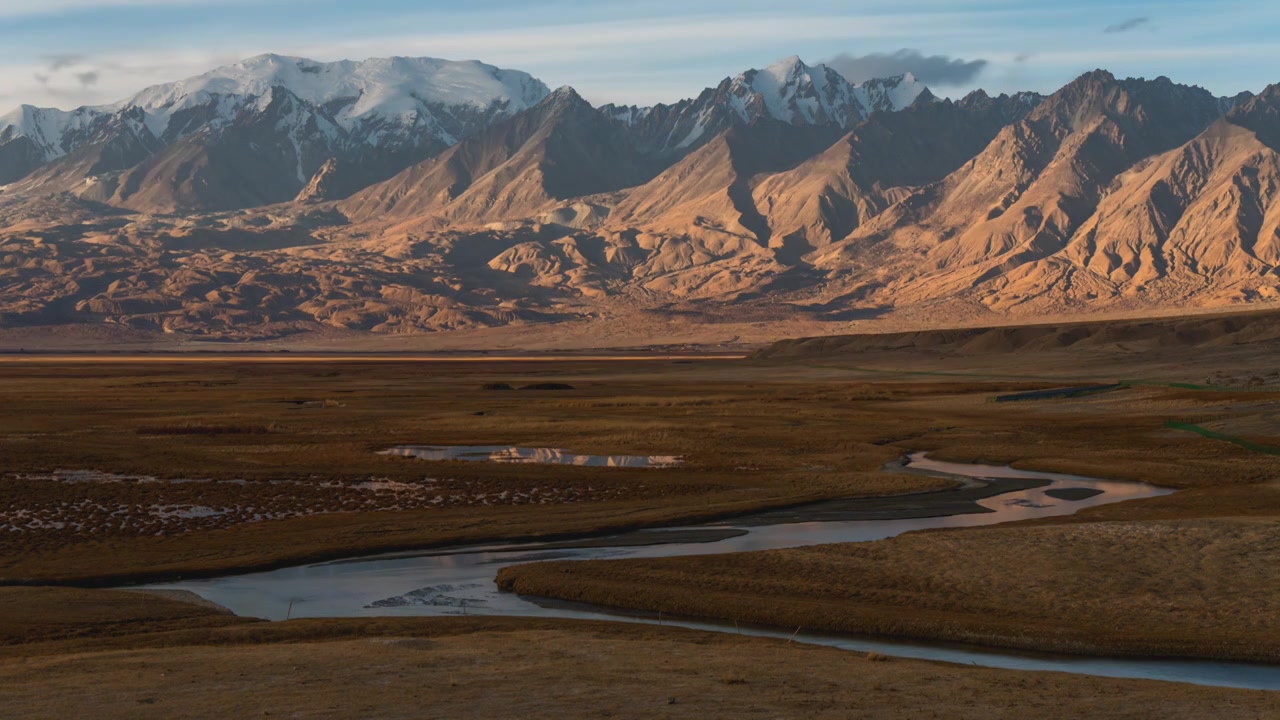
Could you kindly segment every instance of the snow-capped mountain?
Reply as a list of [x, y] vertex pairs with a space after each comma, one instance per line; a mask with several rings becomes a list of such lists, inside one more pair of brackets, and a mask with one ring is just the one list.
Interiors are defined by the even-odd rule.
[[670, 105], [660, 105], [648, 108], [608, 106], [601, 109], [609, 116], [634, 128], [646, 146], [659, 151], [689, 149], [734, 124], [749, 124], [763, 117], [801, 126], [827, 125], [848, 129], [869, 117], [873, 112], [902, 110], [918, 100], [935, 99], [928, 89], [911, 74], [854, 85], [833, 69], [824, 65], [808, 65], [794, 55], [761, 70], [753, 69], [724, 80], [716, 88], [708, 88], [697, 98]]
[[[526, 73], [498, 68], [473, 61], [457, 62], [425, 58], [397, 58], [327, 63], [275, 55], [263, 55], [192, 78], [150, 88], [117, 104], [65, 111], [24, 106], [0, 118], [0, 184], [20, 180], [62, 190], [86, 183], [105, 186], [107, 198], [117, 192], [107, 175], [128, 170], [150, 156], [164, 155], [196, 137], [203, 147], [214, 147], [234, 128], [274, 122], [275, 140], [255, 130], [255, 140], [274, 143], [270, 153], [285, 147], [291, 178], [267, 201], [289, 199], [332, 157], [359, 176], [359, 184], [380, 180], [496, 122], [535, 105], [550, 92], [544, 84]], [[131, 152], [101, 150], [127, 138]], [[220, 207], [225, 202], [202, 203], [190, 197], [197, 207]]]
[[[151, 87], [120, 103], [66, 111], [25, 106], [0, 117], [0, 139], [28, 136], [51, 161], [77, 149], [107, 119], [134, 108], [142, 109], [145, 127], [155, 138], [171, 142], [206, 126], [216, 128], [232, 123], [246, 110], [263, 110], [269, 105], [275, 89], [282, 88], [332, 118], [336, 127], [356, 140], [377, 146], [400, 141], [423, 131], [450, 145], [500, 116], [509, 116], [536, 104], [550, 92], [544, 84], [526, 73], [498, 68], [474, 61], [458, 62], [426, 58], [394, 58], [324, 63], [298, 58], [267, 54], [181, 81]], [[202, 124], [192, 123], [192, 111], [200, 111]]]

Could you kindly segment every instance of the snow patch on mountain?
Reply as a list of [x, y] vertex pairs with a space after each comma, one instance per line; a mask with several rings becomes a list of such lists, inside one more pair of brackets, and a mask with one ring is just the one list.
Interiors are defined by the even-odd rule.
[[641, 132], [654, 139], [651, 144], [658, 150], [686, 149], [733, 123], [749, 124], [764, 118], [805, 126], [837, 126], [848, 130], [876, 112], [901, 110], [922, 99], [936, 99], [918, 79], [909, 74], [891, 78], [877, 79], [854, 85], [833, 69], [824, 65], [809, 65], [792, 55], [762, 69], [753, 69], [724, 80], [717, 87], [707, 89], [697, 98], [682, 101], [674, 105], [660, 105], [648, 108], [608, 105], [601, 109], [609, 118], [632, 127], [649, 126]]
[[275, 55], [262, 55], [185, 81], [149, 88], [124, 103], [143, 107], [156, 117], [170, 116], [180, 110], [202, 106], [215, 99], [234, 97], [269, 98], [272, 88], [282, 87], [314, 106], [341, 103], [333, 118], [349, 132], [370, 119], [396, 120], [411, 125], [432, 107], [465, 107], [481, 112], [500, 105], [509, 115], [527, 109], [544, 98], [550, 92], [545, 85], [526, 73], [501, 69], [475, 61], [458, 62], [428, 58], [400, 57], [326, 63]]
[[910, 74], [892, 78], [870, 80], [860, 85], [851, 84], [835, 70], [825, 65], [809, 66], [793, 55], [761, 70], [750, 70], [730, 80], [727, 90], [732, 106], [744, 122], [750, 122], [762, 116], [798, 125], [834, 124], [847, 128], [863, 120], [875, 111], [894, 111], [906, 108], [927, 88]]
[[523, 72], [501, 69], [475, 61], [460, 62], [426, 58], [393, 58], [325, 63], [269, 53], [186, 80], [151, 87], [120, 103], [65, 111], [24, 106], [0, 117], [0, 144], [23, 135], [37, 144], [49, 161], [63, 156], [90, 139], [95, 129], [128, 109], [142, 109], [146, 127], [154, 137], [171, 142], [199, 129], [225, 127], [246, 111], [262, 111], [272, 102], [276, 89], [285, 89], [331, 121], [355, 142], [378, 146], [412, 141], [423, 132], [448, 145], [499, 118], [513, 115], [535, 105], [550, 92], [543, 83]]
[[70, 133], [87, 130], [102, 118], [111, 114], [110, 110], [100, 108], [84, 107], [71, 111], [24, 105], [4, 115], [0, 115], [0, 145], [18, 137], [26, 137], [36, 144], [50, 161], [66, 153], [63, 141]]

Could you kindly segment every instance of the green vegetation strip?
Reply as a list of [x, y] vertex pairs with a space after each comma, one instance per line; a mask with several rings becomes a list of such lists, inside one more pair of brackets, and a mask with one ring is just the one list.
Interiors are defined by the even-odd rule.
[[1198, 425], [1168, 421], [1163, 425], [1167, 428], [1194, 433], [1209, 439], [1225, 441], [1255, 452], [1280, 456], [1280, 448], [1256, 443], [1246, 439], [1217, 432]]
[[[865, 367], [812, 363], [804, 363], [805, 367], [871, 374], [898, 376], [926, 376], [968, 378], [988, 380], [1024, 380], [1050, 383], [1055, 382], [1077, 382], [1095, 379], [1095, 376], [1079, 376], [1063, 377], [1039, 375], [1013, 374], [985, 372], [936, 371], [885, 369]], [[1147, 386], [1200, 391], [1227, 392], [1278, 392], [1276, 387], [1249, 387], [1206, 385], [1181, 382], [1125, 379], [1117, 381], [1119, 385], [1127, 387]]]

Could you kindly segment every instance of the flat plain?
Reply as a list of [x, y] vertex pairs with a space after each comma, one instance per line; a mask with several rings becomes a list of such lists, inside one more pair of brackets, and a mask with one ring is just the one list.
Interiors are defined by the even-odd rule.
[[[101, 701], [117, 716], [209, 717], [230, 687], [254, 713], [293, 704], [303, 716], [401, 717], [428, 701], [444, 715], [490, 716], [500, 707], [520, 716], [726, 717], [802, 710], [811, 715], [1019, 717], [1065, 707], [1092, 717], [1199, 717], [1211, 706], [1251, 718], [1276, 712], [1271, 694], [865, 658], [834, 650], [660, 628], [518, 619], [315, 620], [260, 624], [168, 598], [70, 588], [247, 571], [385, 551], [497, 540], [585, 537], [637, 528], [687, 524], [826, 500], [935, 492], [953, 486], [949, 480], [884, 470], [906, 453], [1151, 483], [1179, 490], [1173, 495], [1094, 508], [1071, 517], [981, 529], [921, 532], [882, 542], [725, 556], [518, 566], [499, 579], [519, 592], [667, 613], [787, 627], [1089, 654], [1276, 660], [1280, 652], [1274, 571], [1280, 513], [1280, 432], [1269, 342], [1208, 348], [1051, 348], [1028, 351], [909, 348], [746, 360], [677, 358], [420, 362], [412, 358], [144, 358], [7, 357], [0, 365], [1, 576], [6, 618], [0, 625], [0, 694], [17, 715], [76, 714]], [[680, 456], [679, 466], [656, 469], [424, 461], [378, 454], [397, 445], [479, 445], [559, 448], [577, 453]], [[1108, 384], [1105, 393], [997, 403], [1005, 395], [1090, 383]], [[114, 688], [110, 694], [72, 692], [91, 678]], [[496, 675], [518, 679], [495, 689]]]
[[[493, 618], [308, 620], [273, 623], [243, 621], [167, 599], [104, 591], [18, 589], [0, 593], [0, 607], [10, 611], [22, 605], [71, 606], [84, 625], [65, 615], [26, 624], [44, 636], [44, 641], [0, 646], [0, 696], [9, 717], [219, 718], [223, 717], [388, 718], [426, 717], [619, 718], [864, 717], [889, 718], [1013, 718], [1063, 716], [1110, 718], [1260, 718], [1280, 713], [1280, 700], [1274, 693], [1045, 673], [1018, 672], [858, 655], [843, 651], [733, 635], [618, 623]], [[132, 625], [133, 634], [101, 635], [113, 625]]]

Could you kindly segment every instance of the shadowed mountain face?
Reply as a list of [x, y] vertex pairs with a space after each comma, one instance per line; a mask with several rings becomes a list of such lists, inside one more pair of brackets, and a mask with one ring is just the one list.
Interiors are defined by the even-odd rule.
[[[277, 59], [226, 73], [237, 83], [284, 79], [239, 104], [231, 120], [217, 110], [228, 101], [202, 96], [179, 102], [151, 91], [130, 107], [56, 115], [26, 109], [0, 129], [0, 253], [0, 323], [11, 326], [101, 322], [140, 329], [224, 337], [264, 337], [328, 329], [394, 333], [624, 318], [608, 327], [641, 343], [670, 323], [787, 328], [881, 318], [917, 325], [987, 322], [991, 318], [1218, 307], [1280, 298], [1280, 86], [1227, 99], [1161, 78], [1149, 81], [1091, 71], [1055, 93], [939, 100], [909, 77], [851, 85], [827, 69], [793, 60], [728, 79], [691, 101], [650, 108], [594, 108], [568, 87], [548, 94], [529, 77], [473, 64], [456, 70], [475, 81], [460, 100], [430, 81], [433, 65], [390, 66], [456, 103], [448, 114], [437, 101], [426, 135], [388, 123], [385, 100], [322, 99], [346, 82], [367, 82], [360, 68]], [[22, 134], [34, 128], [64, 130], [57, 148]]]
[[623, 227], [640, 227], [675, 235], [707, 232], [748, 237], [762, 244], [768, 244], [772, 230], [752, 195], [755, 182], [760, 177], [786, 171], [829, 146], [840, 130], [830, 126], [796, 126], [769, 119], [760, 119], [750, 125], [731, 127], [644, 185], [625, 192], [607, 220], [608, 225]]
[[993, 309], [1008, 310], [1022, 305], [1039, 312], [1065, 303], [1083, 306], [1100, 299], [1105, 302], [1142, 293], [1135, 284], [1103, 275], [1080, 263], [1080, 247], [1102, 241], [1136, 243], [1132, 257], [1151, 253], [1128, 227], [1114, 229], [1114, 233], [1101, 238], [1095, 227], [1099, 209], [1115, 200], [1116, 183], [1127, 170], [1190, 142], [1220, 119], [1220, 101], [1202, 90], [1176, 85], [1165, 79], [1120, 81], [1101, 70], [1084, 76], [1046, 100], [1021, 121], [1003, 129], [981, 153], [941, 181], [916, 190], [825, 253], [816, 263], [829, 269], [874, 260], [912, 277], [910, 287], [889, 281], [882, 290], [918, 303], [960, 297]]
[[875, 112], [893, 112], [933, 97], [926, 87], [911, 75], [869, 81], [860, 85], [852, 85], [834, 70], [824, 65], [810, 66], [792, 56], [762, 70], [750, 70], [705, 90], [699, 97], [674, 104], [643, 108], [608, 105], [600, 109], [605, 115], [627, 125], [638, 146], [650, 153], [680, 155], [709, 141], [731, 127], [772, 120], [796, 126], [852, 128]]
[[434, 220], [440, 225], [475, 225], [493, 221], [534, 217], [561, 201], [630, 187], [648, 178], [656, 164], [639, 154], [624, 129], [595, 110], [571, 89], [563, 87], [530, 110], [479, 133], [444, 152], [358, 194], [338, 207], [354, 221]]
[[1019, 120], [1033, 110], [1042, 98], [1032, 95], [992, 98], [978, 91], [959, 102], [930, 102], [915, 105], [901, 112], [876, 114], [821, 154], [790, 171], [767, 178], [754, 188], [756, 206], [767, 209], [768, 222], [780, 247], [809, 251], [840, 240], [905, 196], [909, 190], [942, 179], [983, 149], [1003, 127]]
[[64, 111], [26, 106], [0, 117], [0, 181], [27, 195], [70, 192], [145, 212], [197, 212], [245, 208], [292, 200], [332, 158], [340, 162], [329, 171], [328, 191], [353, 191], [384, 179], [482, 129], [535, 105], [549, 90], [530, 75], [477, 63], [415, 58], [372, 59], [364, 62], [319, 63], [305, 59], [263, 55], [176, 83], [152, 87], [119, 104]]

